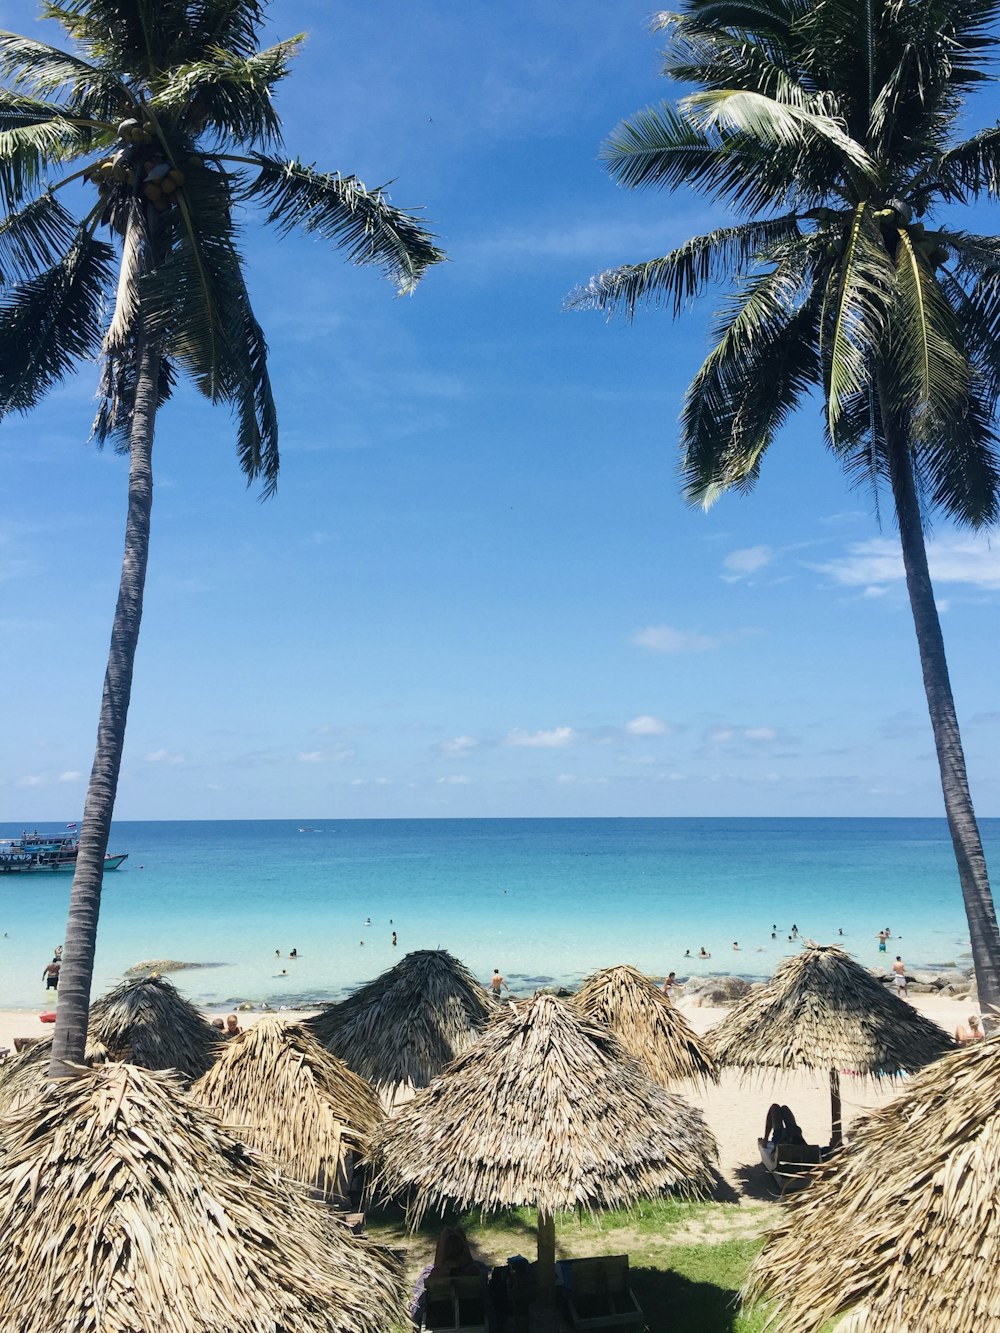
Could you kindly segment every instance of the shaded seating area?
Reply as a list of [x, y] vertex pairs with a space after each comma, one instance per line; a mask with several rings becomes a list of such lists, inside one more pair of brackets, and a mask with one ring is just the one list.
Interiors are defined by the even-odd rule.
[[448, 1277], [428, 1277], [425, 1282], [423, 1309], [419, 1327], [427, 1333], [489, 1333], [491, 1326], [488, 1314], [486, 1285], [480, 1275]]
[[638, 1329], [644, 1324], [643, 1312], [629, 1282], [629, 1260], [626, 1254], [558, 1261], [557, 1265], [558, 1279], [562, 1294], [564, 1316], [573, 1330]]
[[826, 1150], [817, 1145], [785, 1143], [773, 1144], [762, 1138], [757, 1141], [761, 1160], [780, 1198], [794, 1186], [807, 1183], [816, 1167], [822, 1163], [828, 1154]]

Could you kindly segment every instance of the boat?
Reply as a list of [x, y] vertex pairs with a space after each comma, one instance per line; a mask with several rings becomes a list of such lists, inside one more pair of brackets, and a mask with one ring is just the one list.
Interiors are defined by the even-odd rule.
[[[36, 831], [31, 834], [23, 833], [19, 839], [0, 839], [0, 873], [62, 873], [75, 871], [79, 847], [78, 838], [76, 832], [44, 836]], [[118, 869], [128, 857], [128, 853], [105, 854], [105, 871]]]

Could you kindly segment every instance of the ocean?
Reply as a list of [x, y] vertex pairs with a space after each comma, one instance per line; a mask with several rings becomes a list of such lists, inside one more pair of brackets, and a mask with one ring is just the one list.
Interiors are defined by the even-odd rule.
[[[968, 934], [950, 841], [944, 819], [619, 819], [364, 820], [117, 822], [108, 849], [130, 854], [122, 869], [105, 875], [94, 994], [113, 986], [130, 965], [154, 958], [213, 965], [172, 974], [172, 980], [197, 1003], [227, 1008], [240, 1001], [290, 1006], [340, 998], [414, 949], [446, 947], [486, 982], [496, 966], [518, 994], [552, 983], [574, 985], [597, 967], [628, 962], [652, 974], [736, 973], [760, 979], [799, 944], [787, 939], [794, 923], [801, 937], [841, 944], [867, 965], [880, 963], [875, 933], [887, 925], [908, 968], [968, 964]], [[63, 935], [71, 875], [0, 875], [0, 1008], [38, 1008], [46, 1001], [41, 972]], [[981, 821], [988, 858], [1000, 882], [1000, 819]], [[0, 825], [0, 837], [18, 836], [22, 826]], [[704, 946], [711, 959], [689, 958]]]

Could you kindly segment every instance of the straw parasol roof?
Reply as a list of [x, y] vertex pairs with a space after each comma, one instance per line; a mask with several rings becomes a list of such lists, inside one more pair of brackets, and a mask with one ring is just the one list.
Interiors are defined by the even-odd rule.
[[699, 1111], [644, 1076], [606, 1027], [582, 1018], [552, 996], [540, 995], [502, 1010], [481, 1039], [376, 1132], [372, 1151], [377, 1166], [376, 1187], [393, 1194], [412, 1187], [412, 1217], [452, 1199], [460, 1208], [491, 1210], [527, 1205], [539, 1209], [539, 1270], [554, 1263], [554, 1213], [563, 1209], [621, 1207], [671, 1189], [693, 1195], [710, 1189], [717, 1146]]
[[218, 1034], [193, 1005], [181, 995], [170, 981], [155, 975], [125, 981], [93, 1002], [90, 1009], [89, 1038], [107, 1047], [110, 1060], [131, 1062], [148, 1069], [176, 1069], [190, 1080], [200, 1077], [213, 1063], [219, 1048]]
[[848, 1070], [863, 1077], [915, 1071], [954, 1048], [954, 1042], [939, 1026], [887, 990], [877, 979], [839, 947], [809, 945], [799, 954], [781, 962], [770, 982], [753, 991], [707, 1036], [717, 1063], [754, 1071], [765, 1067], [785, 1071], [801, 1068], [830, 1071], [834, 1122], [833, 1143], [840, 1141], [839, 1071]]
[[[51, 1036], [42, 1039], [24, 1050], [0, 1067], [0, 1114], [15, 1109], [35, 1095], [46, 1078], [51, 1056], [52, 1040]], [[100, 1065], [108, 1059], [107, 1049], [101, 1044], [88, 1039], [85, 1057], [86, 1065]]]
[[658, 986], [632, 966], [621, 965], [600, 970], [588, 978], [574, 998], [575, 1006], [585, 1017], [607, 1024], [629, 1056], [634, 1059], [654, 1081], [663, 1084], [688, 1078], [705, 1083], [719, 1080], [716, 1064], [706, 1045]]
[[325, 1206], [278, 1177], [272, 1160], [247, 1150], [224, 1132], [215, 1117], [189, 1099], [176, 1075], [115, 1063], [43, 1087], [34, 1099], [6, 1120], [0, 1133], [0, 1325], [8, 1333], [49, 1333], [58, 1328], [82, 1333], [220, 1333], [264, 1333], [264, 1329], [303, 1333], [384, 1333], [401, 1314], [401, 1294], [394, 1263], [385, 1251], [353, 1237]]
[[802, 1195], [794, 1197], [751, 1272], [746, 1295], [772, 1297], [782, 1333], [815, 1333], [836, 1315], [852, 1312], [837, 1328], [867, 1333], [954, 1333], [1000, 1327], [1000, 1118], [998, 1044], [993, 1040], [948, 1056], [906, 1084], [905, 1093], [867, 1117], [856, 1128], [849, 1151], [838, 1155]]
[[408, 1084], [416, 1088], [425, 1087], [442, 1068], [474, 1042], [494, 1009], [489, 997], [467, 968], [446, 950], [422, 950], [409, 953], [400, 962], [338, 1004], [327, 1007], [305, 1023], [324, 1046], [381, 1091]]
[[328, 1052], [300, 1025], [286, 1023], [277, 1016], [264, 1016], [239, 1035], [228, 1040], [215, 1065], [192, 1086], [191, 1095], [196, 1101], [215, 1110], [244, 1143], [270, 1152], [301, 1181], [320, 1186], [330, 1197], [344, 1193], [346, 1153], [365, 1149], [369, 1135], [383, 1116], [373, 1088]]

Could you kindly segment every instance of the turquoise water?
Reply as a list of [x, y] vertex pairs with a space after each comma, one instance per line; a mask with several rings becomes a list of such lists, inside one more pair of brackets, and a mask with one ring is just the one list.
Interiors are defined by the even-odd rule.
[[[949, 838], [944, 820], [754, 819], [549, 819], [541, 820], [473, 820], [125, 822], [115, 824], [109, 850], [130, 852], [125, 866], [105, 879], [94, 993], [115, 983], [124, 969], [143, 959], [170, 958], [223, 965], [173, 976], [196, 1001], [224, 1006], [241, 999], [289, 1005], [340, 996], [416, 948], [447, 947], [484, 979], [498, 966], [517, 992], [552, 982], [575, 982], [597, 967], [628, 961], [651, 973], [731, 972], [764, 977], [794, 945], [786, 940], [792, 924], [819, 942], [839, 941], [865, 963], [878, 963], [876, 931], [888, 924], [909, 967], [961, 960], [969, 941]], [[63, 934], [71, 876], [0, 876], [0, 1007], [37, 1007], [44, 1000], [41, 971]], [[1000, 820], [985, 820], [981, 826], [995, 876], [1000, 882]], [[713, 955], [707, 962], [683, 957], [703, 946]], [[16, 836], [21, 826], [0, 825], [0, 837]]]

